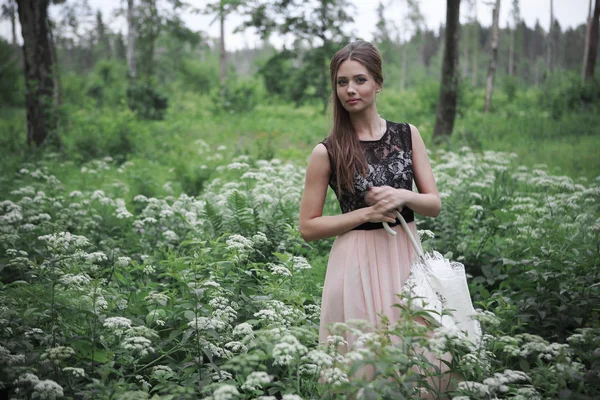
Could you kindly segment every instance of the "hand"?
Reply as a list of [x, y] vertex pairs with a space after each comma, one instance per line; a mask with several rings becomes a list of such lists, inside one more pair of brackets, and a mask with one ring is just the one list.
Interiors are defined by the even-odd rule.
[[383, 186], [379, 187], [371, 187], [365, 197], [365, 200], [368, 205], [373, 206], [381, 203], [380, 207], [386, 212], [392, 212], [395, 210], [401, 210], [406, 203], [405, 194], [410, 191], [403, 189], [396, 189], [389, 186]]
[[389, 210], [389, 203], [386, 203], [386, 200], [383, 200], [369, 207], [368, 222], [374, 223], [383, 222], [393, 223], [396, 222], [396, 217], [394, 209]]

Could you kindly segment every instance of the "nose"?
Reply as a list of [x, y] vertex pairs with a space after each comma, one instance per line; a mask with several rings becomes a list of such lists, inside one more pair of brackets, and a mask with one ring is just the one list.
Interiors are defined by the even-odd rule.
[[347, 93], [350, 95], [352, 95], [356, 93], [356, 92], [354, 88], [352, 83], [348, 83], [347, 89]]

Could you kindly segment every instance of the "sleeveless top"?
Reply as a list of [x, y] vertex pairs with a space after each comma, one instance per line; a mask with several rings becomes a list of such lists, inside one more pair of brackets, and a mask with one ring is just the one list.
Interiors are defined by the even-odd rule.
[[[354, 184], [355, 193], [352, 194], [342, 189], [342, 193], [338, 193], [336, 176], [331, 152], [328, 143], [328, 137], [321, 142], [327, 148], [332, 172], [329, 181], [329, 185], [335, 192], [343, 214], [354, 210], [366, 207], [365, 197], [370, 187], [386, 185], [395, 188], [400, 188], [412, 191], [413, 174], [412, 157], [412, 143], [411, 130], [408, 123], [396, 123], [386, 120], [386, 129], [381, 139], [370, 141], [360, 141], [360, 145], [366, 158], [368, 166], [366, 175], [362, 176], [359, 172], [356, 173]], [[382, 223], [368, 222], [353, 228], [355, 230], [371, 230], [384, 228]], [[407, 222], [414, 221], [414, 212], [404, 205], [401, 214]], [[388, 225], [394, 226], [400, 223], [396, 217], [396, 222]]]

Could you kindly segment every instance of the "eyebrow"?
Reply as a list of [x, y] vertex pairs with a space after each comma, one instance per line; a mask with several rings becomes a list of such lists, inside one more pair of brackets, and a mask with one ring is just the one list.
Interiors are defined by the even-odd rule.
[[[354, 78], [363, 76], [366, 77], [366, 74], [361, 74], [363, 73], [355, 75], [352, 77]], [[342, 78], [346, 79], [346, 77], [344, 76], [338, 76], [337, 79], [341, 79]]]

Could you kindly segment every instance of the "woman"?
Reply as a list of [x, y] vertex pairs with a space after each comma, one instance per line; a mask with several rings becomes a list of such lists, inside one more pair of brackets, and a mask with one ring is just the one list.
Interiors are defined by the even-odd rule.
[[[365, 319], [376, 325], [380, 322], [377, 313], [384, 313], [393, 325], [399, 318], [399, 309], [391, 306], [399, 301], [397, 296], [407, 279], [414, 252], [408, 237], [395, 217], [394, 210], [399, 208], [410, 229], [418, 239], [413, 213], [433, 217], [440, 213], [441, 202], [424, 143], [417, 128], [407, 123], [396, 123], [380, 118], [376, 106], [376, 96], [382, 89], [383, 82], [381, 57], [376, 47], [366, 41], [355, 41], [336, 53], [330, 62], [333, 110], [333, 128], [329, 136], [315, 147], [311, 155], [306, 173], [305, 187], [300, 207], [300, 231], [303, 238], [308, 241], [337, 236], [330, 253], [323, 293], [320, 326], [320, 341], [324, 343], [329, 335], [328, 325], [334, 322], [343, 322], [353, 319]], [[342, 215], [322, 216], [328, 184], [332, 187], [340, 203]], [[383, 222], [387, 222], [398, 234], [393, 237], [383, 229]], [[412, 191], [413, 178], [419, 193]], [[347, 338], [349, 347], [353, 338]]]

